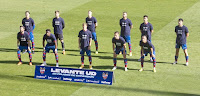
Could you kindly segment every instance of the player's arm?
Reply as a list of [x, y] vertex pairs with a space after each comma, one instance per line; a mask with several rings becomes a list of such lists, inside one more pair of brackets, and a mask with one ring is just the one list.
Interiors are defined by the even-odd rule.
[[35, 24], [33, 19], [32, 19], [33, 31], [35, 28]]
[[29, 38], [28, 40], [28, 49], [31, 53], [31, 48], [30, 50], [31, 47], [31, 43]]
[[45, 52], [45, 40], [43, 38], [43, 48]]
[[78, 46], [79, 44], [78, 48], [80, 49], [81, 47], [80, 43], [81, 39], [82, 38], [78, 38]]
[[189, 33], [186, 33], [186, 37], [190, 36], [189, 35]]
[[133, 25], [131, 25], [130, 28], [131, 30], [133, 27]]
[[54, 18], [52, 21], [52, 27], [56, 27], [53, 25], [55, 25]]
[[154, 31], [155, 30], [151, 30], [151, 35]]
[[153, 53], [153, 48], [151, 48], [151, 51], [152, 57], [156, 57], [155, 56]]
[[113, 53], [115, 50], [115, 43], [112, 43], [113, 47]]
[[90, 50], [92, 42], [92, 38], [90, 38], [89, 45], [88, 49]]
[[65, 23], [63, 19], [62, 18], [62, 22], [63, 28], [62, 29], [66, 28], [65, 27]]
[[124, 53], [125, 53], [126, 47], [126, 43], [123, 44], [124, 49]]
[[98, 25], [98, 24], [96, 21], [95, 25], [95, 29]]
[[141, 56], [145, 55], [144, 54], [144, 50], [142, 46], [141, 47]]
[[153, 27], [154, 26], [150, 25], [151, 34], [154, 32]]
[[17, 38], [17, 49], [19, 49], [19, 40]]

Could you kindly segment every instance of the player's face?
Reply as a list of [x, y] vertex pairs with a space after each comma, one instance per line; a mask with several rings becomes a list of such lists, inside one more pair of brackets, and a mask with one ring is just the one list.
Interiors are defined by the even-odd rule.
[[30, 17], [30, 15], [27, 11], [25, 14], [26, 17]]
[[20, 27], [20, 32], [24, 32], [24, 27]]
[[146, 36], [142, 36], [142, 42], [145, 43], [147, 42], [147, 37]]
[[57, 17], [59, 17], [59, 12], [56, 12], [55, 15]]
[[87, 25], [85, 24], [83, 24], [83, 30], [87, 30]]
[[123, 13], [123, 18], [126, 18], [127, 17], [127, 13]]
[[51, 32], [50, 34], [50, 31], [46, 31], [47, 36], [50, 36]]
[[119, 39], [119, 34], [117, 33], [114, 34], [115, 39]]
[[148, 22], [148, 18], [146, 17], [143, 18], [144, 22]]
[[183, 21], [179, 20], [181, 21], [178, 21], [179, 26], [182, 26], [183, 25]]
[[92, 17], [92, 12], [90, 10], [88, 13], [89, 18], [90, 17]]

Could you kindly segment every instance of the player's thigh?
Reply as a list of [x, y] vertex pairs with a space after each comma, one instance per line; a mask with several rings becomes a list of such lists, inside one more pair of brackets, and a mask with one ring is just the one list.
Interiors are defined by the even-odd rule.
[[181, 46], [183, 50], [187, 49], [187, 44], [182, 44]]
[[91, 56], [91, 50], [86, 49], [86, 52], [87, 56]]
[[92, 32], [92, 38], [95, 42], [97, 39], [97, 37], [96, 32]]
[[181, 45], [180, 44], [176, 44], [175, 47], [177, 49], [179, 49]]
[[80, 54], [83, 55], [84, 55], [85, 51], [85, 48], [81, 48], [80, 50]]
[[125, 41], [128, 43], [132, 42], [131, 41], [131, 36], [125, 36]]
[[50, 46], [46, 46], [45, 48], [45, 52], [49, 53], [50, 49]]
[[58, 38], [60, 41], [64, 39], [64, 38], [63, 34], [58, 34]]
[[32, 41], [34, 41], [34, 37], [33, 32], [30, 32], [29, 34], [31, 42]]
[[115, 49], [114, 53], [115, 51], [115, 54], [119, 55], [120, 51], [120, 49]]
[[[126, 53], [126, 51], [123, 47], [121, 50], [120, 48], [120, 52], [122, 52], [122, 54], [127, 54]], [[125, 50], [125, 53], [124, 52]]]

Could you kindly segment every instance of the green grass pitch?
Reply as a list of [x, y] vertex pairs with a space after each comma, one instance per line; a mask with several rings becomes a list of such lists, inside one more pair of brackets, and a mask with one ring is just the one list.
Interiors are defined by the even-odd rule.
[[[0, 0], [0, 79], [0, 96], [70, 96], [134, 96], [165, 95], [167, 96], [200, 95], [200, 58], [199, 54], [200, 46], [200, 30], [199, 26], [200, 16], [200, 4], [199, 0]], [[65, 20], [66, 26], [64, 30], [64, 38], [66, 49], [66, 55], [62, 55], [61, 44], [58, 44], [59, 60], [60, 67], [78, 68], [80, 65], [80, 58], [78, 46], [78, 33], [82, 28], [81, 24], [84, 22], [87, 15], [87, 10], [92, 10], [94, 15], [98, 21], [97, 33], [99, 44], [99, 55], [94, 55], [95, 46], [93, 41], [92, 44], [92, 56], [94, 69], [101, 70], [111, 70], [113, 66], [112, 53], [112, 44], [111, 40], [113, 36], [114, 31], [120, 31], [119, 20], [122, 16], [123, 11], [128, 11], [128, 18], [131, 19], [134, 27], [131, 31], [131, 38], [133, 53], [133, 57], [127, 56], [129, 72], [125, 72], [122, 56], [118, 56], [117, 64], [118, 68], [115, 72], [115, 78], [116, 82], [112, 86], [104, 85], [87, 84], [59, 81], [33, 79], [35, 66], [28, 66], [28, 54], [22, 54], [22, 59], [25, 63], [21, 66], [17, 66], [18, 60], [16, 50], [16, 36], [22, 19], [26, 10], [31, 11], [31, 17], [35, 20], [36, 26], [34, 33], [35, 38], [36, 52], [33, 56], [33, 65], [40, 65], [42, 62], [42, 36], [44, 35], [47, 28], [53, 29], [51, 25], [55, 10], [60, 10], [61, 16]], [[157, 71], [156, 73], [151, 72], [153, 64], [149, 62], [144, 63], [145, 72], [139, 72], [140, 64], [141, 63], [136, 60], [140, 58], [140, 49], [139, 45], [140, 35], [139, 27], [143, 20], [142, 16], [146, 14], [149, 16], [149, 21], [154, 25], [154, 32], [152, 35], [152, 41], [156, 49]], [[170, 63], [174, 62], [175, 46], [175, 37], [174, 28], [177, 24], [178, 18], [184, 18], [184, 24], [189, 28], [190, 35], [187, 41], [189, 57], [189, 66], [184, 66], [185, 62], [183, 51], [181, 50], [177, 66]], [[55, 58], [53, 54], [49, 53], [47, 56], [47, 64], [55, 67]], [[85, 64], [88, 65], [88, 58], [85, 58]], [[149, 61], [149, 57], [145, 57], [145, 61]]]

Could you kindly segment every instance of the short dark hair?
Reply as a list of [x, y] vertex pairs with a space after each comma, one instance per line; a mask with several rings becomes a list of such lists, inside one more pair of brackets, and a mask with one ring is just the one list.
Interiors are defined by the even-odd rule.
[[181, 18], [179, 18], [178, 21], [183, 21], [183, 19]]
[[117, 31], [115, 31], [114, 34], [119, 34], [119, 32]]
[[147, 15], [144, 15], [143, 18], [145, 17], [149, 18], [148, 17]]
[[127, 14], [127, 12], [126, 11], [122, 12]]
[[25, 30], [25, 27], [21, 25], [20, 28], [23, 27]]
[[55, 12], [56, 14], [57, 12], [60, 13], [57, 9]]
[[83, 23], [82, 26], [86, 25], [87, 26], [88, 26], [87, 23]]
[[47, 31], [51, 32], [51, 30], [50, 29], [46, 29], [46, 32], [49, 32]]
[[90, 10], [88, 10], [88, 12], [93, 12]]
[[143, 38], [143, 36], [147, 38], [147, 35], [142, 35]]
[[25, 11], [25, 13], [29, 13], [30, 15], [30, 11]]

